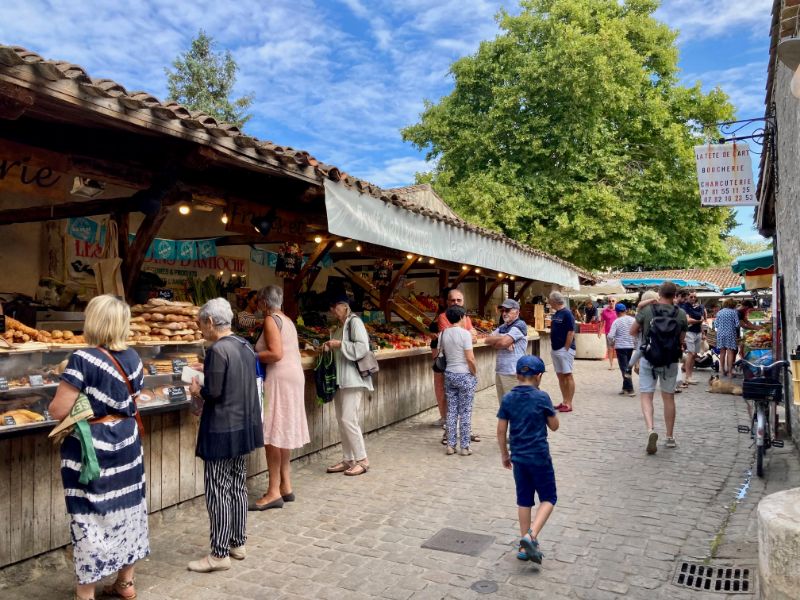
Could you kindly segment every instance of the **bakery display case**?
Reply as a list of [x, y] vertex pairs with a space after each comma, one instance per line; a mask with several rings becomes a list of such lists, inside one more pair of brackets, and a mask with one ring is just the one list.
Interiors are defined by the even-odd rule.
[[[13, 437], [40, 430], [48, 430], [56, 424], [46, 410], [54, 395], [70, 354], [83, 346], [72, 345], [68, 347], [42, 344], [42, 348], [29, 348], [19, 347], [9, 350], [0, 351], [0, 438]], [[137, 401], [137, 406], [143, 415], [154, 414], [189, 407], [189, 389], [181, 380], [181, 372], [184, 366], [203, 361], [203, 344], [199, 341], [137, 344], [131, 344], [141, 357], [144, 367], [144, 387]]]

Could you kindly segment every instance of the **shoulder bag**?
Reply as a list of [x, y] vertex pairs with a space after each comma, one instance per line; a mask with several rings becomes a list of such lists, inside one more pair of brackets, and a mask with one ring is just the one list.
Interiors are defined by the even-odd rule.
[[[358, 369], [362, 377], [368, 377], [378, 372], [379, 368], [377, 360], [369, 345], [369, 340], [367, 343], [367, 353], [361, 358], [355, 361]], [[353, 341], [352, 330], [352, 321], [359, 317], [352, 317], [348, 323], [348, 336], [351, 342]]]
[[446, 357], [444, 353], [443, 336], [446, 330], [446, 329], [439, 334], [437, 350], [437, 356], [434, 360], [432, 367], [433, 371], [437, 373], [444, 373], [446, 369], [447, 363]]

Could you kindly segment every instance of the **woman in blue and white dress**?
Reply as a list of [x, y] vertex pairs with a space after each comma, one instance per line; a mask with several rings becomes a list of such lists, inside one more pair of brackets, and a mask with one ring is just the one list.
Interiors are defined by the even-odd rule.
[[[108, 595], [130, 599], [136, 596], [134, 585], [134, 563], [149, 554], [148, 528], [142, 443], [137, 425], [135, 399], [143, 385], [143, 368], [138, 354], [126, 345], [129, 330], [130, 310], [126, 303], [112, 295], [102, 295], [91, 300], [87, 306], [84, 333], [87, 343], [95, 347], [77, 350], [71, 356], [49, 410], [52, 417], [61, 420], [67, 416], [81, 392], [88, 397], [94, 416], [89, 422], [91, 438], [99, 467], [99, 477], [87, 483], [81, 483], [82, 451], [79, 435], [74, 433], [65, 439], [61, 447], [61, 472], [70, 524], [77, 584], [76, 597], [82, 600], [93, 599], [96, 581], [113, 574], [117, 575], [116, 581], [103, 592]], [[119, 371], [124, 370], [127, 383]]]
[[731, 378], [738, 348], [737, 334], [740, 323], [738, 314], [735, 308], [736, 304], [735, 300], [728, 298], [723, 303], [723, 307], [718, 313], [714, 323], [717, 336], [717, 346], [720, 352], [720, 358], [722, 377]]

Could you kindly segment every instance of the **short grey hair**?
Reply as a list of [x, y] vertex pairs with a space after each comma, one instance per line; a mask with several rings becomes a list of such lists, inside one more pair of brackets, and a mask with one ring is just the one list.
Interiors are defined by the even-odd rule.
[[274, 285], [268, 285], [261, 289], [258, 296], [261, 301], [265, 302], [269, 308], [278, 310], [282, 307], [284, 294], [281, 287]]
[[549, 295], [549, 299], [551, 304], [558, 306], [565, 306], [566, 302], [564, 296], [560, 292], [556, 291], [552, 291]]
[[202, 322], [206, 322], [210, 320], [214, 328], [218, 330], [226, 329], [230, 328], [233, 318], [233, 312], [230, 303], [225, 298], [214, 298], [205, 303], [199, 312], [199, 318]]

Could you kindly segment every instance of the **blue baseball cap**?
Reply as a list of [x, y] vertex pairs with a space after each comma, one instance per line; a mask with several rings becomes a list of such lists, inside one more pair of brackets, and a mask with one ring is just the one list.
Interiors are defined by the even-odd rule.
[[524, 355], [517, 360], [516, 369], [516, 374], [528, 377], [545, 372], [545, 366], [543, 362], [539, 357], [531, 355]]
[[615, 307], [615, 311], [618, 312], [625, 312], [628, 310], [626, 305], [623, 303], [617, 303]]

